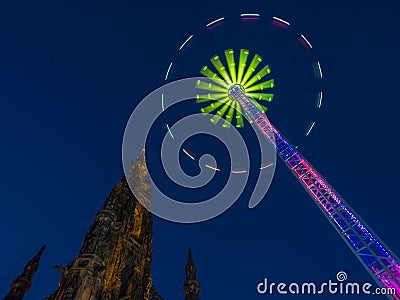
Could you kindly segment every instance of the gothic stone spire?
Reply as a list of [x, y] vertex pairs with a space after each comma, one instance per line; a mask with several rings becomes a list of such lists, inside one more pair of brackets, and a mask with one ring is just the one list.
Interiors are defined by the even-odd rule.
[[10, 291], [4, 299], [5, 300], [18, 300], [23, 299], [24, 296], [29, 290], [32, 285], [32, 279], [34, 275], [37, 271], [39, 266], [40, 259], [44, 250], [46, 246], [44, 244], [37, 254], [28, 262], [23, 271], [22, 274], [15, 278], [10, 287]]
[[192, 255], [192, 251], [190, 248], [188, 251], [188, 259], [186, 267], [186, 279], [184, 283], [185, 300], [200, 300], [199, 296], [200, 286], [200, 282], [197, 280], [196, 275], [196, 268]]
[[103, 299], [112, 300], [121, 299], [138, 300], [149, 299], [154, 290], [151, 278], [150, 267], [152, 256], [152, 215], [146, 208], [142, 206], [132, 193], [128, 185], [128, 181], [132, 183], [131, 187], [138, 188], [138, 196], [142, 201], [151, 202], [151, 196], [150, 181], [146, 179], [147, 167], [143, 150], [131, 167], [131, 173], [128, 179], [124, 177], [114, 188], [106, 200], [102, 209], [97, 213], [94, 222], [86, 236], [77, 257], [65, 267], [58, 267], [62, 274], [62, 278], [55, 293], [49, 296], [48, 300], [98, 300]]

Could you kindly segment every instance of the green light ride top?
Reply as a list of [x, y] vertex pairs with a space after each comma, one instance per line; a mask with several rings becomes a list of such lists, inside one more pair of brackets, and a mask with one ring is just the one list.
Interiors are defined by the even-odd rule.
[[202, 103], [212, 101], [211, 104], [201, 109], [204, 114], [208, 114], [218, 109], [217, 113], [209, 120], [216, 125], [222, 117], [226, 118], [222, 125], [225, 128], [229, 128], [231, 124], [235, 124], [237, 128], [242, 128], [244, 125], [242, 109], [239, 103], [229, 96], [229, 91], [232, 86], [239, 85], [249, 97], [254, 105], [264, 114], [268, 108], [257, 101], [262, 101], [271, 102], [273, 98], [273, 93], [264, 93], [264, 90], [273, 88], [275, 84], [273, 78], [259, 83], [263, 78], [271, 73], [271, 68], [267, 65], [254, 74], [257, 68], [262, 61], [262, 57], [257, 54], [253, 57], [248, 68], [247, 63], [250, 52], [245, 49], [240, 49], [239, 63], [237, 69], [236, 66], [233, 49], [225, 50], [225, 55], [228, 71], [220, 59], [218, 55], [212, 56], [211, 62], [219, 74], [219, 75], [206, 66], [201, 69], [201, 73], [215, 82], [214, 84], [198, 80], [196, 87], [202, 90], [210, 91], [212, 93], [197, 95], [196, 99], [197, 103]]

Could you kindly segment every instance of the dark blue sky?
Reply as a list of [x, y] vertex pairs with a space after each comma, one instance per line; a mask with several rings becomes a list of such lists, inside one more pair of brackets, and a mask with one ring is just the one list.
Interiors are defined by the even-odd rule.
[[[162, 85], [166, 68], [187, 36], [215, 17], [255, 11], [287, 18], [306, 34], [314, 44], [324, 69], [324, 103], [316, 128], [309, 137], [298, 140], [302, 154], [324, 175], [378, 234], [396, 253], [400, 253], [398, 218], [400, 206], [395, 190], [399, 179], [396, 152], [398, 131], [400, 48], [400, 27], [396, 21], [399, 7], [396, 1], [337, 1], [328, 3], [314, 0], [298, 1], [251, 1], [247, 4], [230, 1], [172, 1], [159, 3], [126, 1], [40, 1], [9, 1], [0, 3], [0, 47], [1, 197], [0, 219], [2, 231], [2, 246], [0, 252], [0, 295], [6, 294], [9, 285], [44, 242], [48, 245], [32, 288], [26, 299], [41, 299], [55, 290], [60, 276], [52, 265], [69, 263], [76, 255], [86, 232], [111, 189], [122, 176], [121, 145], [124, 127], [135, 105], [151, 91]], [[187, 248], [192, 246], [202, 288], [201, 299], [263, 299], [255, 293], [256, 284], [266, 276], [273, 281], [327, 281], [343, 269], [353, 281], [372, 281], [366, 272], [289, 172], [279, 163], [274, 181], [264, 201], [255, 210], [248, 210], [245, 197], [241, 198], [231, 210], [214, 220], [197, 225], [181, 225], [155, 219], [153, 257], [153, 275], [156, 286], [165, 299], [181, 299]]]

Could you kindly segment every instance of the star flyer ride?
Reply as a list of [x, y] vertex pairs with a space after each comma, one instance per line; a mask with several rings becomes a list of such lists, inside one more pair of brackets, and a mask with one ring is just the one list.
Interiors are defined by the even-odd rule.
[[400, 300], [400, 260], [392, 250], [383, 243], [380, 239], [327, 181], [311, 165], [268, 120], [265, 115], [267, 107], [259, 103], [272, 102], [273, 94], [264, 92], [274, 87], [274, 78], [261, 82], [263, 78], [271, 73], [271, 68], [267, 65], [254, 74], [262, 59], [259, 55], [255, 55], [246, 69], [249, 51], [244, 49], [240, 50], [239, 64], [236, 71], [236, 67], [233, 49], [225, 50], [225, 56], [228, 68], [228, 72], [217, 54], [211, 58], [211, 62], [220, 76], [207, 66], [202, 67], [201, 74], [213, 80], [215, 84], [197, 81], [197, 88], [209, 93], [196, 96], [197, 103], [211, 102], [211, 104], [201, 109], [203, 113], [210, 114], [216, 110], [216, 114], [209, 120], [216, 125], [223, 118], [222, 127], [229, 128], [233, 123], [238, 129], [244, 126], [243, 115], [245, 115], [249, 122], [253, 122], [265, 137], [273, 144], [279, 156], [316, 204], [375, 281], [381, 287], [387, 288], [387, 296], [391, 299]]

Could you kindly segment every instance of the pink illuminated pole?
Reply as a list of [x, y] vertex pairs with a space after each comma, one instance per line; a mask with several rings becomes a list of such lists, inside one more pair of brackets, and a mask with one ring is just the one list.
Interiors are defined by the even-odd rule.
[[349, 205], [335, 190], [302, 156], [279, 132], [260, 111], [256, 108], [240, 85], [232, 85], [229, 90], [229, 96], [232, 100], [237, 101], [244, 110], [246, 114], [255, 124], [263, 134], [276, 148], [277, 152], [283, 161], [317, 205], [329, 221], [375, 281], [381, 287], [386, 288], [387, 297], [390, 299], [400, 300], [400, 260], [392, 250], [383, 243], [379, 238], [355, 212]]

